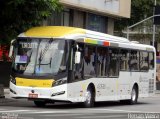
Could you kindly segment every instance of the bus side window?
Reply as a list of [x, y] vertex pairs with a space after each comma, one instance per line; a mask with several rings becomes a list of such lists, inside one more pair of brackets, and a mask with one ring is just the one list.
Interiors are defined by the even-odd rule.
[[96, 54], [95, 56], [96, 52], [96, 47], [95, 46], [91, 46], [87, 45], [84, 49], [84, 76], [95, 76], [96, 74], [95, 70], [96, 60]]
[[153, 69], [154, 67], [154, 53], [150, 52], [149, 55], [149, 69]]
[[109, 49], [110, 57], [109, 71], [109, 77], [112, 77], [120, 75], [119, 74], [119, 56], [118, 58], [119, 53], [119, 49], [114, 48], [110, 48], [112, 49]]
[[131, 50], [130, 55], [129, 66], [131, 71], [138, 71], [139, 69], [139, 52], [134, 50]]
[[148, 58], [148, 52], [145, 52], [141, 51], [140, 54], [140, 70], [143, 71], [147, 71], [149, 69]]
[[127, 71], [129, 68], [128, 64], [129, 58], [129, 51], [125, 49], [121, 49], [120, 53], [119, 57], [120, 55], [120, 70], [125, 71]]
[[104, 47], [98, 47], [97, 50], [97, 76], [108, 76], [109, 60], [110, 62], [109, 56], [109, 52], [108, 48]]

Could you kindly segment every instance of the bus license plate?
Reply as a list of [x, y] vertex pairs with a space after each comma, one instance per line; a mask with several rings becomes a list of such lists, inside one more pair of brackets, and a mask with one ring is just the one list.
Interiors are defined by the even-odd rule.
[[38, 94], [29, 94], [29, 98], [38, 98]]

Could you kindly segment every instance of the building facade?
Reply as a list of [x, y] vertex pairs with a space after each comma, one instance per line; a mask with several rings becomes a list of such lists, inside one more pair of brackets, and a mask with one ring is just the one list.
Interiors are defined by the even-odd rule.
[[111, 34], [113, 34], [114, 30], [114, 21], [115, 19], [124, 18], [130, 18], [131, 0], [59, 0], [61, 4], [62, 4], [64, 8], [62, 12], [60, 13], [56, 13], [54, 12], [52, 16], [45, 21], [44, 22], [43, 24], [46, 25], [53, 25], [70, 26], [83, 28], [87, 29], [101, 32]]

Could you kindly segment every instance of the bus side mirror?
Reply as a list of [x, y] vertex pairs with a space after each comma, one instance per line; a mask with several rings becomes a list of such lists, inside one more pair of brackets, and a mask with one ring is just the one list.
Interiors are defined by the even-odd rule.
[[78, 64], [80, 63], [81, 53], [82, 52], [76, 51], [75, 54], [75, 63]]
[[9, 53], [9, 57], [11, 58], [13, 54], [13, 47], [15, 40], [14, 38], [11, 42]]

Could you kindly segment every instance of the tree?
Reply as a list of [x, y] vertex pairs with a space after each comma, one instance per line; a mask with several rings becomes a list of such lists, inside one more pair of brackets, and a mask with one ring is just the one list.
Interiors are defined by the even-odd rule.
[[[131, 0], [131, 18], [129, 19], [125, 19], [117, 20], [115, 23], [115, 29], [119, 31], [120, 31], [126, 27], [134, 24], [148, 17], [153, 15], [154, 0]], [[160, 0], [157, 0], [157, 4], [159, 4], [160, 2]]]
[[0, 44], [6, 44], [10, 43], [10, 40], [14, 38], [20, 33], [33, 26], [41, 25], [40, 24], [41, 22], [49, 16], [50, 16], [53, 11], [60, 11], [62, 8], [62, 6], [60, 5], [58, 0], [0, 0]]

